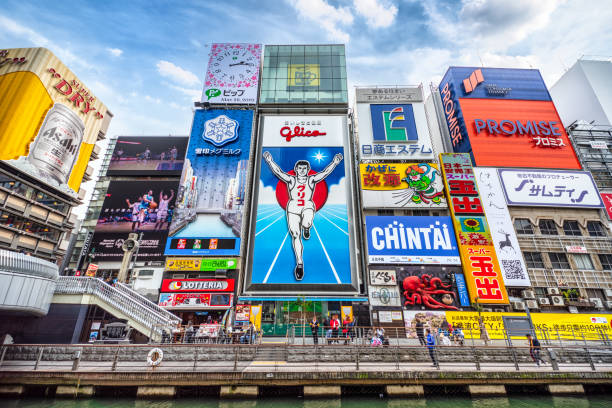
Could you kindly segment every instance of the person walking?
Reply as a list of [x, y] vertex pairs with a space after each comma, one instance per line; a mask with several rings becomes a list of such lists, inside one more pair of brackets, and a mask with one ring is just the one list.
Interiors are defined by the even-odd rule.
[[546, 363], [541, 357], [541, 346], [539, 341], [534, 337], [530, 334], [527, 334], [526, 336], [529, 344], [529, 348], [530, 354], [533, 360], [536, 362], [537, 366], [540, 366], [540, 362], [541, 362], [546, 365]]
[[437, 367], [438, 367], [438, 364], [435, 353], [435, 336], [432, 334], [430, 329], [427, 329], [426, 332], [427, 336], [426, 337], [426, 343], [430, 357], [432, 361], [432, 366]]
[[424, 335], [424, 325], [421, 319], [417, 318], [416, 321], [416, 327], [415, 329], [417, 337], [421, 346], [425, 346], [426, 344], [425, 338]]
[[313, 339], [313, 343], [318, 346], [318, 337], [319, 323], [317, 319], [315, 314], [309, 324], [312, 334]]
[[480, 339], [483, 340], [484, 345], [487, 346], [490, 340], [490, 335], [489, 337], [488, 331], [482, 317], [479, 318], [479, 319]]

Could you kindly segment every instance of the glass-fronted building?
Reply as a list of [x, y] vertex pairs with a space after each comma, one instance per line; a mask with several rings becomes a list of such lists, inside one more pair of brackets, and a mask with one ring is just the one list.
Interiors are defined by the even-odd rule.
[[265, 45], [261, 85], [260, 104], [348, 104], [346, 64], [345, 49], [344, 45]]

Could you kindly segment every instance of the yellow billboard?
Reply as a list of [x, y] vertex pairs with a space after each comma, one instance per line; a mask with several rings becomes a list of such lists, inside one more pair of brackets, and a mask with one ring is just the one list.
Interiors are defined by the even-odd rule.
[[288, 64], [288, 87], [318, 87], [320, 83], [320, 68], [319, 64]]
[[471, 303], [492, 304], [509, 304], [508, 297], [499, 263], [491, 238], [490, 229], [484, 211], [473, 170], [470, 155], [463, 153], [441, 153], [440, 160], [442, 166], [448, 203], [451, 214], [456, 235], [463, 269]]
[[112, 115], [107, 109], [55, 55], [45, 48], [0, 49], [0, 159], [15, 168], [71, 196], [76, 197], [99, 133], [105, 133]]

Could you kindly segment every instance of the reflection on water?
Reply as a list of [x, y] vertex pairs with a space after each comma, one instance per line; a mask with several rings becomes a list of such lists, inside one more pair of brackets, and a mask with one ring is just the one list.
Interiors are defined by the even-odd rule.
[[231, 237], [235, 237], [235, 235], [230, 227], [225, 224], [221, 219], [219, 214], [197, 214], [196, 219], [178, 232], [174, 237]]
[[268, 399], [253, 401], [222, 401], [208, 397], [197, 399], [155, 400], [114, 399], [108, 398], [75, 400], [65, 399], [25, 399], [21, 400], [7, 399], [2, 400], [1, 407], [6, 408], [106, 408], [234, 408], [399, 408], [410, 407], [445, 408], [536, 408], [541, 407], [580, 408], [584, 407], [599, 408], [607, 408], [612, 406], [612, 395], [605, 396], [579, 397], [519, 396], [472, 399], [468, 397], [413, 399], [394, 399], [360, 398], [302, 400], [302, 398], [284, 399]]

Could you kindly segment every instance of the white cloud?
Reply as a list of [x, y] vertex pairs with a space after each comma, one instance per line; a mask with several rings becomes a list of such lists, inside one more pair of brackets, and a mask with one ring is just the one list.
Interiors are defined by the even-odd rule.
[[541, 0], [537, 1], [527, 0], [463, 0], [458, 12], [434, 0], [423, 2], [425, 13], [428, 18], [427, 26], [449, 43], [485, 49], [506, 50], [511, 46], [525, 39], [530, 35], [547, 26], [554, 10], [564, 2], [555, 0]]
[[367, 25], [373, 28], [386, 28], [392, 25], [398, 12], [398, 8], [387, 0], [354, 0], [354, 6], [358, 14], [365, 18]]
[[202, 90], [200, 89], [192, 89], [179, 86], [170, 84], [167, 84], [169, 87], [178, 91], [184, 95], [190, 98], [191, 101], [200, 101], [200, 100], [202, 96]]
[[191, 72], [180, 67], [168, 61], [160, 60], [156, 65], [159, 74], [172, 80], [179, 83], [187, 85], [194, 85], [200, 83], [200, 81], [196, 75]]
[[271, 186], [265, 187], [260, 179], [259, 184], [259, 189], [258, 200], [259, 204], [277, 204], [276, 195], [275, 189]]
[[347, 199], [346, 186], [346, 177], [342, 177], [338, 184], [334, 184], [330, 186], [328, 192], [328, 196], [326, 204], [345, 204]]
[[123, 50], [116, 48], [106, 48], [106, 51], [109, 53], [114, 57], [119, 57], [123, 54]]
[[300, 17], [304, 19], [320, 25], [327, 33], [328, 39], [346, 43], [350, 41], [350, 36], [346, 31], [339, 27], [352, 24], [354, 19], [350, 10], [345, 7], [334, 7], [324, 0], [289, 0], [289, 2], [295, 9], [298, 13]]
[[148, 95], [145, 95], [144, 98], [145, 100], [153, 103], [160, 104], [162, 102], [161, 99], [152, 97]]

